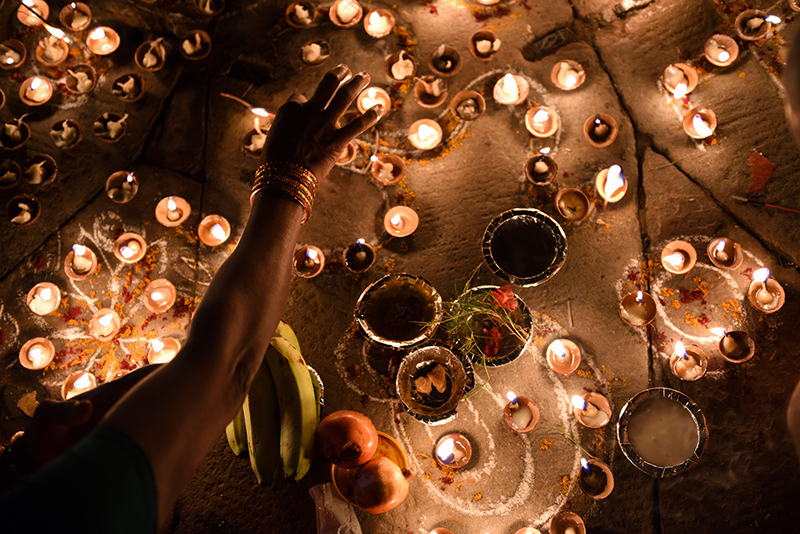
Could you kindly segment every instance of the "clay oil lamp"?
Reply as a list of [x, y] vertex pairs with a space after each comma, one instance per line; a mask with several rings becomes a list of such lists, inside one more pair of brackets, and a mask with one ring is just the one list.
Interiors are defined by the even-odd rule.
[[35, 27], [43, 24], [43, 19], [46, 20], [49, 16], [50, 12], [48, 4], [43, 0], [22, 0], [17, 10], [17, 20], [24, 25], [30, 27]]
[[707, 248], [707, 254], [711, 262], [717, 267], [730, 270], [738, 269], [741, 265], [743, 261], [743, 252], [739, 244], [727, 238], [718, 238], [711, 241]]
[[55, 284], [48, 282], [41, 282], [33, 286], [28, 293], [26, 302], [29, 309], [34, 313], [41, 316], [48, 315], [57, 310], [61, 302], [61, 293], [59, 288]]
[[598, 460], [592, 459], [588, 460], [581, 458], [581, 468], [578, 478], [578, 485], [582, 492], [589, 497], [598, 500], [608, 497], [613, 490], [614, 486], [614, 480], [613, 475], [608, 465]]
[[128, 114], [121, 115], [111, 112], [105, 112], [94, 121], [93, 126], [94, 135], [103, 142], [112, 143], [118, 142], [125, 134], [127, 130], [127, 122]]
[[620, 201], [625, 195], [628, 189], [628, 183], [624, 175], [622, 174], [620, 166], [613, 164], [610, 168], [604, 169], [596, 176], [596, 187], [600, 196], [604, 199], [605, 203], [614, 203]]
[[684, 117], [682, 124], [685, 133], [694, 139], [702, 140], [712, 136], [717, 125], [717, 119], [715, 113], [709, 108], [702, 106], [691, 108]]
[[358, 96], [356, 102], [359, 112], [364, 113], [376, 105], [381, 104], [383, 108], [382, 116], [389, 112], [392, 106], [392, 103], [388, 93], [384, 89], [377, 87], [367, 87]]
[[416, 72], [416, 63], [412, 55], [404, 50], [402, 50], [388, 57], [385, 64], [387, 77], [392, 81], [401, 82], [413, 78]]
[[728, 36], [720, 34], [715, 34], [706, 41], [704, 52], [706, 59], [714, 65], [721, 67], [726, 67], [731, 65], [738, 57], [739, 53], [739, 49], [738, 45], [734, 39]]
[[285, 20], [289, 26], [300, 29], [308, 27], [312, 24], [318, 13], [317, 9], [313, 3], [306, 1], [302, 1], [300, 2], [294, 2], [288, 5], [285, 12]]
[[225, 4], [224, 0], [192, 0], [195, 7], [199, 12], [212, 17], [220, 14], [224, 8]]
[[346, 268], [353, 273], [359, 274], [367, 271], [374, 264], [376, 257], [376, 251], [372, 246], [366, 243], [364, 239], [358, 239], [357, 241], [346, 248], [343, 253], [343, 261]]
[[174, 285], [169, 281], [165, 279], [158, 279], [149, 283], [145, 288], [142, 296], [145, 307], [151, 312], [155, 314], [163, 313], [170, 309], [174, 304], [176, 300], [176, 290]]
[[545, 354], [548, 365], [554, 372], [564, 375], [568, 375], [575, 371], [579, 366], [581, 361], [581, 352], [578, 346], [573, 342], [567, 339], [559, 339], [552, 342], [548, 347]]
[[443, 527], [438, 527], [431, 530], [429, 534], [455, 534], [453, 531], [447, 528]]
[[677, 63], [668, 66], [665, 70], [663, 79], [666, 89], [671, 93], [675, 99], [682, 99], [685, 95], [690, 93], [696, 88], [699, 78], [696, 70], [687, 64], [681, 63]]
[[121, 204], [129, 202], [135, 196], [138, 191], [139, 186], [138, 181], [133, 173], [126, 171], [117, 171], [109, 176], [105, 185], [105, 190], [108, 197], [113, 201]]
[[266, 126], [262, 126], [261, 122], [265, 117], [259, 116], [257, 115], [254, 119], [254, 129], [249, 131], [244, 137], [242, 143], [242, 147], [246, 155], [253, 158], [258, 159], [262, 151], [267, 138], [267, 134], [271, 126], [272, 117], [266, 117], [267, 121]]
[[529, 92], [529, 83], [522, 77], [511, 73], [507, 73], [494, 85], [493, 92], [493, 96], [496, 102], [500, 104], [513, 106], [520, 104], [526, 100]]
[[529, 182], [536, 186], [547, 186], [554, 182], [557, 177], [558, 170], [558, 166], [554, 159], [545, 153], [540, 153], [528, 159], [525, 166], [525, 173]]
[[434, 455], [437, 462], [443, 467], [454, 469], [458, 469], [462, 468], [468, 464], [472, 457], [472, 447], [470, 442], [465, 435], [457, 433], [453, 433], [442, 436], [437, 442], [434, 449]]
[[363, 23], [366, 33], [370, 36], [377, 39], [388, 36], [393, 30], [395, 23], [395, 16], [387, 9], [380, 8], [378, 9], [370, 10], [363, 19]]
[[601, 114], [596, 114], [587, 118], [584, 124], [584, 135], [591, 145], [598, 148], [603, 148], [612, 144], [618, 135], [619, 127], [615, 119], [609, 115]]
[[219, 215], [212, 214], [207, 216], [202, 219], [198, 227], [198, 237], [203, 244], [214, 247], [222, 244], [230, 238], [231, 226], [227, 219]]
[[72, 93], [79, 94], [87, 94], [95, 88], [97, 80], [96, 71], [91, 65], [81, 64], [73, 67], [67, 70], [67, 74], [64, 78], [66, 86]]
[[657, 311], [655, 301], [648, 293], [640, 291], [631, 291], [622, 298], [618, 307], [620, 317], [628, 324], [632, 326], [643, 326], [649, 324], [655, 319]]
[[143, 42], [137, 49], [134, 55], [134, 59], [138, 67], [146, 71], [155, 72], [162, 69], [166, 62], [166, 50], [163, 44], [163, 38], [157, 38], [157, 39]]
[[97, 381], [93, 374], [85, 371], [77, 371], [67, 378], [62, 386], [62, 399], [67, 400], [95, 388], [97, 385]]
[[8, 218], [10, 223], [16, 226], [25, 226], [33, 224], [39, 217], [41, 213], [40, 204], [37, 199], [30, 195], [18, 195], [13, 197], [8, 201], [7, 206]]
[[1, 110], [4, 106], [6, 101], [5, 93], [0, 88], [0, 108]]
[[96, 55], [103, 56], [113, 53], [120, 45], [120, 37], [118, 33], [110, 27], [103, 26], [99, 26], [92, 30], [86, 40], [86, 44], [90, 51]]
[[588, 198], [580, 189], [572, 188], [565, 188], [558, 191], [555, 197], [555, 205], [558, 212], [566, 219], [570, 222], [579, 222], [583, 220], [589, 215], [590, 205]]
[[87, 4], [80, 2], [71, 2], [63, 7], [59, 14], [59, 20], [63, 26], [77, 32], [85, 30], [90, 24], [92, 20], [92, 15], [91, 10]]
[[525, 125], [528, 131], [536, 137], [541, 138], [551, 137], [558, 129], [560, 122], [559, 118], [555, 111], [545, 106], [538, 106], [529, 109], [525, 116]]
[[32, 185], [46, 185], [54, 182], [57, 177], [57, 166], [55, 160], [50, 156], [46, 154], [40, 154], [29, 159], [24, 174], [28, 183]]
[[586, 528], [583, 520], [577, 513], [566, 511], [560, 511], [553, 516], [549, 525], [549, 534], [586, 534]]
[[150, 341], [150, 349], [147, 358], [149, 364], [160, 364], [167, 363], [175, 357], [181, 348], [181, 343], [177, 340], [173, 338], [163, 338], [161, 339], [154, 339]]
[[305, 65], [313, 67], [322, 66], [330, 56], [332, 52], [332, 50], [328, 41], [318, 39], [307, 42], [300, 47], [298, 56], [300, 61]]
[[330, 19], [333, 24], [339, 27], [346, 28], [352, 27], [358, 24], [361, 20], [363, 16], [363, 8], [356, 0], [336, 0], [328, 10], [328, 14]]
[[684, 381], [695, 381], [700, 379], [705, 374], [708, 364], [708, 358], [702, 350], [694, 346], [685, 347], [680, 340], [675, 345], [674, 353], [670, 358], [670, 369], [675, 376]]
[[22, 170], [18, 163], [9, 159], [0, 164], [0, 189], [9, 189], [15, 187], [20, 182], [22, 175]]
[[532, 431], [538, 422], [539, 418], [539, 410], [535, 403], [529, 398], [523, 396], [517, 397], [514, 392], [509, 391], [506, 395], [509, 401], [505, 406], [503, 414], [504, 423], [515, 432], [520, 433], [526, 433]]
[[571, 399], [573, 407], [573, 413], [578, 421], [583, 426], [594, 429], [606, 426], [610, 420], [611, 414], [611, 407], [606, 398], [598, 393], [590, 392], [582, 396], [574, 395]]
[[322, 251], [318, 247], [311, 245], [306, 245], [298, 248], [294, 254], [292, 264], [292, 272], [297, 276], [303, 278], [313, 278], [322, 272], [325, 264], [325, 257]]
[[470, 121], [475, 120], [483, 114], [486, 108], [485, 100], [481, 94], [472, 90], [462, 90], [453, 97], [449, 105], [450, 110], [455, 116], [461, 120]]
[[19, 96], [23, 103], [29, 106], [38, 106], [44, 104], [49, 101], [53, 94], [53, 89], [51, 83], [45, 78], [38, 76], [34, 76], [27, 79], [20, 85]]
[[64, 270], [68, 277], [74, 280], [82, 280], [87, 278], [93, 274], [97, 268], [97, 255], [89, 248], [79, 244], [75, 244], [66, 256], [64, 262]]
[[661, 251], [661, 262], [664, 268], [669, 272], [675, 274], [684, 274], [690, 271], [694, 266], [697, 260], [697, 254], [695, 248], [686, 241], [676, 240], [667, 244]]
[[469, 49], [471, 54], [480, 61], [488, 61], [494, 58], [497, 54], [501, 45], [501, 41], [496, 36], [494, 32], [487, 30], [481, 30], [471, 35], [469, 42]]
[[515, 532], [514, 534], [542, 534], [541, 531], [533, 527], [524, 527]]
[[789, 7], [790, 7], [792, 11], [796, 12], [800, 12], [800, 0], [788, 0]]
[[443, 135], [442, 130], [438, 123], [430, 119], [421, 119], [414, 122], [409, 129], [408, 139], [413, 146], [420, 150], [429, 150], [434, 148], [440, 144]]
[[768, 268], [763, 268], [756, 270], [753, 274], [753, 280], [748, 290], [748, 299], [755, 308], [765, 313], [773, 313], [779, 310], [785, 302], [786, 297], [783, 287], [776, 281], [770, 277], [770, 272]]
[[78, 122], [70, 119], [66, 119], [55, 123], [51, 128], [49, 135], [55, 146], [60, 149], [67, 150], [77, 145], [83, 138], [82, 128]]
[[476, 0], [478, 4], [485, 6], [489, 6], [494, 5], [500, 2], [500, 0]]
[[720, 337], [719, 346], [719, 351], [725, 360], [732, 363], [743, 363], [750, 360], [753, 356], [755, 352], [755, 344], [748, 334], [742, 331], [728, 331], [724, 328], [718, 327], [709, 330], [714, 334]]
[[53, 35], [50, 35], [39, 41], [35, 49], [35, 55], [39, 63], [47, 67], [56, 67], [62, 63], [69, 56], [69, 47], [67, 42]]
[[121, 235], [114, 241], [113, 248], [114, 255], [122, 262], [128, 264], [133, 264], [139, 261], [145, 256], [147, 249], [147, 245], [143, 237], [135, 233], [129, 232]]
[[183, 198], [176, 196], [169, 196], [161, 199], [157, 205], [155, 211], [156, 220], [162, 225], [166, 227], [175, 227], [180, 225], [187, 220], [191, 212], [191, 208], [188, 202]]
[[381, 154], [376, 156], [372, 156], [371, 160], [370, 173], [373, 179], [379, 183], [386, 186], [393, 185], [401, 181], [405, 175], [406, 165], [402, 158], [393, 154]]
[[349, 164], [353, 162], [356, 158], [358, 154], [358, 146], [355, 140], [353, 140], [347, 145], [340, 155], [335, 164], [337, 166], [344, 166]]
[[205, 31], [196, 29], [191, 31], [182, 39], [180, 47], [180, 52], [183, 57], [189, 60], [201, 60], [206, 58], [210, 54], [212, 47], [212, 42], [211, 38]]
[[43, 369], [49, 365], [53, 360], [56, 353], [55, 348], [52, 342], [45, 338], [38, 337], [29, 340], [23, 344], [19, 352], [18, 358], [21, 365], [25, 368], [31, 370], [38, 370]]
[[576, 89], [582, 85], [586, 78], [585, 71], [580, 63], [572, 60], [563, 60], [556, 63], [551, 70], [551, 82], [558, 88], [565, 91], [570, 91]]
[[21, 41], [14, 39], [8, 39], [0, 44], [0, 68], [7, 70], [15, 69], [22, 65], [27, 57], [27, 50], [25, 46]]
[[88, 326], [88, 332], [90, 336], [98, 341], [105, 342], [110, 341], [115, 338], [119, 331], [121, 326], [121, 321], [117, 312], [109, 308], [105, 308], [99, 310], [93, 314]]
[[462, 64], [461, 54], [455, 48], [442, 44], [433, 52], [429, 60], [429, 68], [435, 74], [442, 77], [450, 77], [455, 75], [461, 70]]
[[415, 210], [405, 206], [395, 206], [386, 212], [384, 219], [384, 228], [388, 234], [394, 237], [406, 237], [412, 234], [417, 228], [419, 224], [419, 217]]
[[417, 79], [413, 89], [415, 99], [419, 105], [428, 108], [434, 108], [439, 106], [445, 102], [448, 90], [447, 83], [442, 79], [431, 75], [427, 75]]
[[737, 34], [741, 39], [748, 41], [757, 41], [766, 38], [773, 25], [781, 22], [781, 18], [774, 15], [769, 15], [763, 11], [751, 9], [748, 9], [741, 12], [737, 17], [734, 24]]

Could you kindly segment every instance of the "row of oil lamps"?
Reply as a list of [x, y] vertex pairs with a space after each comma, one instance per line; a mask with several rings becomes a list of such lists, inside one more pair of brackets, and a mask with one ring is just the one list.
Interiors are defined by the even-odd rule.
[[[83, 245], [75, 244], [65, 257], [63, 268], [66, 275], [73, 280], [85, 280], [95, 274], [98, 264], [98, 258], [94, 251]], [[33, 370], [44, 369], [52, 362], [57, 352], [51, 340], [41, 337], [36, 337], [23, 344], [19, 352], [19, 361], [23, 367]], [[142, 301], [147, 310], [155, 314], [164, 313], [174, 305], [177, 295], [174, 285], [168, 279], [158, 279], [150, 282], [143, 290]], [[44, 316], [54, 313], [61, 305], [61, 292], [58, 286], [50, 282], [39, 282], [27, 294], [27, 307], [37, 315]], [[88, 326], [88, 334], [97, 341], [106, 342], [113, 340], [118, 334], [122, 325], [120, 315], [112, 308], [102, 308], [93, 314]], [[176, 196], [162, 198], [156, 206], [155, 213], [156, 220], [165, 227], [176, 227], [188, 219], [191, 209], [187, 201]], [[113, 242], [113, 253], [118, 260], [127, 264], [133, 264], [145, 257], [147, 244], [142, 236], [135, 233], [124, 233]], [[217, 215], [208, 215], [199, 224], [197, 234], [201, 242], [209, 246], [217, 246], [228, 240], [231, 230], [230, 224], [224, 217]], [[148, 357], [148, 363], [165, 363], [173, 358], [182, 346], [175, 338], [151, 339]], [[80, 371], [70, 375], [62, 386], [62, 397], [67, 399], [96, 387], [97, 381], [93, 374], [87, 371]], [[109, 379], [115, 379], [126, 372], [121, 370]], [[132, 175], [128, 173], [128, 185], [134, 181]]]

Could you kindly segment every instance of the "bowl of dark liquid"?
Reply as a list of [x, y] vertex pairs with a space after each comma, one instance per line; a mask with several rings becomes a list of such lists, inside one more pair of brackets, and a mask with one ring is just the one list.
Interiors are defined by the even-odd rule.
[[531, 208], [515, 208], [501, 214], [491, 221], [484, 234], [482, 246], [484, 259], [492, 271], [501, 278], [517, 286], [526, 287], [536, 286], [548, 280], [560, 270], [564, 263], [567, 249], [566, 236], [562, 228], [553, 218], [538, 210]]

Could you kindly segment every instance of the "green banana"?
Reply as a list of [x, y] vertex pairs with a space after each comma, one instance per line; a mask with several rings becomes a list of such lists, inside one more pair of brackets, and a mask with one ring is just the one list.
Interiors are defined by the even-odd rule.
[[298, 339], [295, 333], [291, 327], [287, 324], [280, 320], [278, 326], [273, 336], [274, 337], [281, 337], [289, 341], [295, 348], [298, 352], [302, 352], [301, 351]]
[[314, 388], [307, 366], [299, 350], [287, 339], [280, 337], [274, 337], [264, 358], [269, 366], [277, 392], [278, 404], [280, 408], [280, 454], [285, 475], [299, 481], [309, 469], [313, 458], [313, 448], [317, 423], [317, 406]]
[[233, 452], [237, 456], [242, 456], [248, 452], [246, 427], [244, 417], [243, 407], [242, 406], [232, 421], [226, 426], [226, 434], [229, 445]]
[[256, 475], [259, 484], [267, 484], [271, 482], [276, 473], [281, 470], [280, 443], [280, 419], [276, 385], [268, 365], [264, 362], [256, 373], [243, 406], [243, 418], [246, 426], [247, 444], [252, 469]]

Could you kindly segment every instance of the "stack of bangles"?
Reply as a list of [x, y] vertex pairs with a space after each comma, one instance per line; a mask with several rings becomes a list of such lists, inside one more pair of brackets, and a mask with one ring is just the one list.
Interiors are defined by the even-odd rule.
[[250, 199], [251, 206], [256, 193], [265, 190], [277, 191], [287, 195], [298, 202], [305, 209], [301, 224], [305, 223], [310, 215], [312, 206], [318, 183], [317, 179], [310, 171], [299, 165], [287, 162], [270, 162], [262, 165], [257, 169]]

